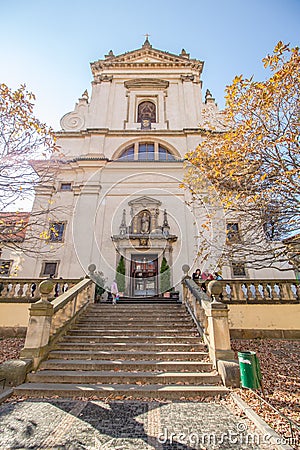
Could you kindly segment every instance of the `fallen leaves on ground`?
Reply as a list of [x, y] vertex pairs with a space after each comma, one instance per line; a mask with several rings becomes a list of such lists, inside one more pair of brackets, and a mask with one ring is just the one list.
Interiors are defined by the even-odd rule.
[[5, 339], [0, 339], [0, 363], [2, 363], [5, 361], [12, 359], [18, 359], [20, 354], [20, 352], [24, 346], [25, 339], [23, 338], [3, 338]]
[[[257, 354], [260, 364], [265, 395], [265, 399], [273, 406], [289, 418], [300, 425], [300, 367], [299, 363], [300, 357], [300, 341], [277, 339], [254, 339], [252, 340], [232, 340], [232, 347], [236, 354], [237, 358], [237, 351], [253, 351]], [[265, 421], [281, 435], [287, 437], [291, 436], [290, 429], [288, 422], [266, 405], [258, 399], [256, 395], [249, 389], [236, 389], [237, 392], [243, 400], [249, 404]], [[300, 432], [294, 429], [294, 435], [296, 443], [289, 443], [293, 448], [300, 449]]]

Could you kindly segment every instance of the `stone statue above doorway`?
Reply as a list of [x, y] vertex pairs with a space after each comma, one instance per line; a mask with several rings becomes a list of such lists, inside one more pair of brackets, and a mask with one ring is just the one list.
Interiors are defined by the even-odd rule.
[[150, 213], [147, 211], [142, 211], [144, 212], [140, 213], [140, 232], [143, 234], [149, 233], [150, 229]]

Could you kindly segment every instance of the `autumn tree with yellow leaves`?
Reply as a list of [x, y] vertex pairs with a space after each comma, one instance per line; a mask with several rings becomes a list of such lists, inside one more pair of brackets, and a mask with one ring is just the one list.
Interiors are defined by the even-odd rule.
[[[201, 192], [205, 191], [211, 204], [216, 199], [223, 210], [225, 221], [220, 224], [220, 228], [224, 227], [227, 238], [225, 243], [208, 237], [209, 233], [203, 234], [199, 251], [205, 260], [208, 251], [217, 250], [218, 245], [223, 245], [223, 263], [229, 260], [244, 264], [246, 268], [255, 268], [274, 267], [284, 270], [288, 268], [286, 264], [286, 249], [282, 241], [286, 237], [300, 232], [300, 159], [299, 155], [300, 83], [300, 62], [299, 49], [279, 42], [272, 53], [262, 60], [268, 75], [263, 82], [237, 75], [231, 85], [226, 88], [226, 107], [222, 114], [220, 127], [203, 130], [203, 138], [198, 147], [187, 154], [188, 164], [185, 182], [191, 191], [195, 202]], [[213, 208], [211, 208], [203, 227], [208, 229], [213, 219]]]
[[[48, 226], [49, 213], [53, 206], [49, 204], [45, 207], [31, 213], [30, 220], [24, 218], [24, 213], [17, 211], [24, 204], [26, 209], [32, 200], [37, 188], [51, 189], [57, 168], [50, 158], [52, 154], [58, 150], [56, 146], [55, 139], [52, 129], [36, 118], [33, 111], [35, 96], [27, 90], [24, 84], [14, 91], [5, 84], [0, 84], [0, 244], [13, 249], [21, 248], [28, 253], [34, 253], [38, 251], [36, 241], [41, 238], [41, 234]], [[27, 239], [25, 246], [24, 241], [25, 232]]]

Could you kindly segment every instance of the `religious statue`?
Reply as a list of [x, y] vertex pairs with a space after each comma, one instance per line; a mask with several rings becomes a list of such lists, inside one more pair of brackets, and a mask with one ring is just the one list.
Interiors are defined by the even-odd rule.
[[145, 212], [144, 212], [141, 218], [141, 233], [149, 233], [150, 226], [150, 222], [148, 214]]

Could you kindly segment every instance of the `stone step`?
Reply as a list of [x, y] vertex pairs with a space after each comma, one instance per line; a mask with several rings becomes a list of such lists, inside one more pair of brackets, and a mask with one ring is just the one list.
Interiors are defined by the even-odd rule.
[[187, 334], [189, 331], [193, 331], [196, 329], [191, 322], [184, 324], [179, 324], [175, 326], [167, 325], [163, 323], [154, 323], [150, 326], [151, 325], [144, 326], [132, 321], [125, 324], [123, 323], [112, 324], [109, 322], [105, 323], [101, 322], [93, 324], [88, 323], [82, 324], [78, 324], [73, 327], [72, 330], [111, 330], [109, 329], [118, 330], [146, 330], [150, 329], [155, 330], [181, 330], [184, 331], [185, 329]]
[[167, 316], [174, 317], [189, 317], [187, 311], [184, 309], [178, 309], [174, 311], [172, 310], [161, 310], [157, 309], [153, 310], [145, 310], [141, 311], [139, 308], [127, 310], [127, 309], [122, 310], [118, 307], [114, 307], [114, 308], [110, 310], [107, 308], [91, 310], [87, 310], [85, 314], [89, 317], [93, 315], [101, 317], [102, 315], [104, 316], [113, 315], [117, 317], [130, 316], [136, 315], [142, 317], [148, 317], [149, 315], [162, 317], [163, 313]]
[[172, 305], [166, 304], [167, 305], [159, 304], [149, 304], [151, 305], [145, 304], [141, 305], [135, 304], [127, 305], [121, 304], [113, 305], [109, 303], [104, 303], [102, 304], [92, 304], [87, 307], [87, 311], [98, 311], [107, 310], [116, 311], [116, 305], [118, 310], [127, 311], [137, 310], [138, 311], [151, 311], [155, 310], [160, 311], [169, 311], [171, 312], [179, 310], [186, 311], [185, 305], [179, 304], [170, 304]]
[[151, 384], [141, 386], [134, 384], [117, 385], [109, 384], [85, 384], [81, 383], [77, 384], [45, 383], [25, 383], [14, 388], [14, 394], [19, 396], [44, 397], [58, 396], [62, 398], [80, 397], [91, 397], [95, 398], [116, 397], [142, 398], [169, 399], [179, 400], [179, 399], [203, 397], [210, 397], [228, 394], [228, 389], [222, 385], [213, 386], [193, 385], [189, 386], [183, 385], [173, 385], [171, 384], [166, 386], [161, 384], [149, 385]]
[[180, 323], [182, 322], [193, 323], [192, 318], [180, 315], [176, 316], [172, 315], [163, 317], [158, 315], [154, 315], [150, 314], [142, 315], [129, 314], [122, 317], [118, 315], [110, 314], [105, 315], [95, 314], [88, 316], [84, 315], [80, 320], [79, 323], [94, 322], [115, 322], [119, 323], [120, 322], [124, 323], [128, 322], [132, 322], [132, 321], [137, 323], [142, 322], [147, 322], [172, 323]]
[[145, 350], [149, 351], [154, 350], [158, 352], [163, 351], [205, 351], [205, 344], [200, 342], [196, 344], [180, 343], [142, 343], [144, 342], [136, 343], [130, 343], [132, 342], [124, 343], [117, 342], [113, 343], [102, 343], [62, 342], [57, 344], [55, 348], [62, 350], [78, 350], [109, 351], [122, 350], [126, 351]]
[[40, 369], [62, 370], [101, 371], [117, 370], [128, 371], [140, 371], [138, 370], [147, 371], [158, 371], [167, 370], [165, 371], [207, 372], [212, 370], [212, 365], [210, 362], [192, 361], [168, 361], [142, 360], [115, 360], [111, 361], [103, 360], [75, 360], [51, 359], [41, 363]]
[[177, 329], [129, 329], [119, 329], [121, 330], [103, 328], [105, 329], [93, 328], [76, 328], [72, 330], [72, 335], [77, 336], [86, 335], [88, 330], [93, 336], [108, 336], [106, 335], [115, 336], [168, 336], [172, 335], [178, 337], [183, 336], [181, 337], [187, 336], [187, 332], [191, 336], [199, 336], [196, 328], [192, 329], [187, 329], [183, 330]]
[[132, 316], [130, 315], [145, 316], [149, 315], [158, 316], [162, 316], [163, 313], [166, 316], [175, 317], [180, 316], [178, 317], [184, 316], [188, 317], [186, 309], [174, 309], [176, 310], [170, 308], [169, 310], [153, 309], [145, 310], [137, 308], [136, 309], [122, 308], [122, 309], [115, 305], [110, 309], [107, 308], [91, 310], [87, 310], [85, 314], [88, 316], [96, 315], [100, 315], [107, 316], [110, 314], [117, 316]]
[[42, 383], [100, 383], [100, 384], [113, 383], [123, 384], [130, 383], [153, 384], [157, 383], [162, 384], [167, 384], [186, 383], [192, 385], [208, 385], [206, 384], [214, 385], [220, 383], [221, 380], [219, 375], [215, 372], [151, 372], [143, 371], [135, 372], [121, 371], [117, 372], [113, 371], [100, 371], [60, 370], [42, 370], [35, 373], [29, 373], [27, 376], [27, 382]]
[[143, 336], [125, 336], [105, 335], [101, 336], [93, 335], [78, 335], [65, 335], [62, 342], [70, 342], [77, 343], [75, 342], [88, 343], [144, 343], [183, 343], [187, 344], [198, 343], [202, 339], [198, 336], [189, 336], [189, 335], [177, 337], [172, 335], [166, 336], [152, 336], [147, 335]]
[[169, 321], [163, 321], [162, 319], [156, 320], [134, 320], [136, 319], [127, 320], [117, 319], [119, 320], [106, 319], [108, 320], [96, 319], [91, 320], [82, 319], [75, 324], [81, 326], [95, 326], [108, 324], [106, 325], [110, 327], [120, 326], [120, 324], [123, 328], [127, 328], [128, 326], [151, 327], [155, 326], [172, 327], [176, 328], [182, 326], [186, 326], [191, 327], [195, 323], [190, 319], [188, 320], [186, 319], [178, 321], [171, 320]]
[[93, 360], [116, 360], [114, 359], [123, 360], [147, 360], [149, 359], [157, 361], [177, 361], [181, 360], [188, 361], [200, 361], [208, 358], [207, 352], [185, 351], [163, 351], [157, 352], [144, 350], [146, 351], [111, 351], [71, 350], [53, 350], [48, 357], [50, 359], [55, 359], [60, 358], [66, 360], [78, 359]]

